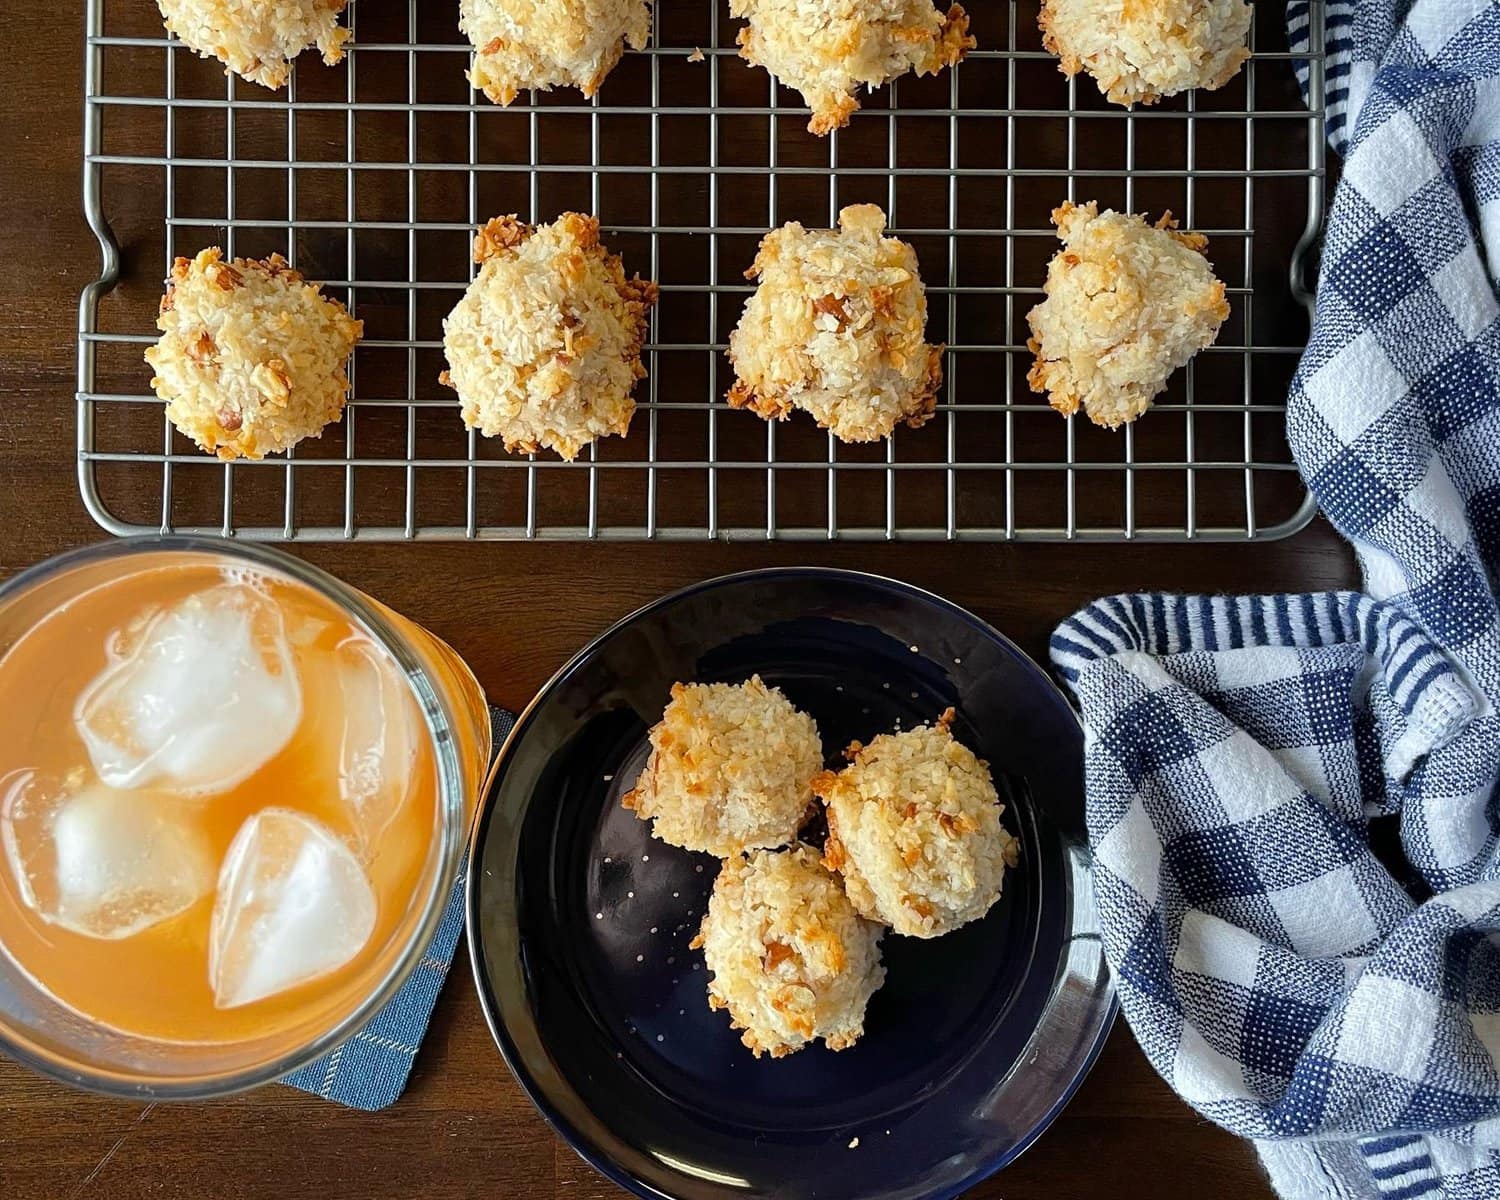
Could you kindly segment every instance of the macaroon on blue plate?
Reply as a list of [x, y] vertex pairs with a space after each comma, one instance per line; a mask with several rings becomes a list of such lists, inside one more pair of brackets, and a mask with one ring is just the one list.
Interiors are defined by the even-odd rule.
[[[718, 578], [663, 598], [615, 625], [568, 662], [520, 717], [493, 773], [478, 820], [469, 866], [467, 912], [474, 971], [487, 1020], [508, 1065], [547, 1120], [592, 1166], [640, 1196], [691, 1199], [762, 1196], [863, 1200], [954, 1196], [1011, 1161], [1044, 1131], [1091, 1067], [1116, 1013], [1093, 908], [1083, 817], [1080, 726], [1065, 699], [1039, 667], [993, 628], [959, 607], [899, 581], [828, 569], [781, 569]], [[838, 1054], [818, 1044], [783, 1059], [753, 1058], [723, 1013], [708, 1010], [703, 955], [691, 949], [719, 863], [662, 843], [620, 803], [648, 756], [647, 736], [677, 682], [740, 682], [756, 672], [816, 719], [831, 766], [849, 741], [930, 721], [954, 707], [954, 735], [989, 762], [1022, 854], [989, 915], [941, 939], [884, 938], [887, 981], [869, 1004], [862, 1040]]]

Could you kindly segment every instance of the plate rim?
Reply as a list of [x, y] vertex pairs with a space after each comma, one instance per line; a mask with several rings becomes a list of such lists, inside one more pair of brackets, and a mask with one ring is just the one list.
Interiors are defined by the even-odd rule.
[[[543, 683], [520, 712], [491, 764], [470, 827], [468, 862], [465, 870], [464, 915], [471, 972], [485, 1023], [509, 1072], [548, 1127], [593, 1169], [627, 1191], [646, 1200], [678, 1200], [622, 1167], [596, 1141], [561, 1114], [520, 1059], [483, 970], [477, 915], [479, 892], [483, 888], [479, 839], [494, 804], [494, 784], [534, 711], [554, 692], [558, 685], [616, 634], [648, 614], [702, 591], [745, 581], [794, 576], [851, 581], [897, 590], [946, 608], [1003, 645], [1033, 668], [1082, 730], [1081, 717], [1063, 689], [1035, 659], [1000, 630], [965, 606], [905, 580], [860, 569], [807, 565], [750, 569], [713, 576], [676, 588], [629, 611], [586, 642]], [[1104, 1012], [1092, 1044], [1080, 1062], [1077, 1073], [1030, 1131], [1009, 1149], [988, 1159], [961, 1183], [945, 1191], [933, 1193], [932, 1200], [952, 1200], [1015, 1161], [1048, 1130], [1091, 1073], [1112, 1032], [1121, 1009], [1118, 994], [1106, 962]]]

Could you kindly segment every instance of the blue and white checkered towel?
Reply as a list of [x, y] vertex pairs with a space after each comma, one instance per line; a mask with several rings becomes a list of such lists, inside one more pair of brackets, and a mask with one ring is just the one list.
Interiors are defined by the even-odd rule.
[[[1329, 102], [1345, 118], [1329, 127], [1347, 162], [1328, 225], [1314, 330], [1289, 401], [1288, 434], [1300, 468], [1326, 514], [1357, 548], [1368, 592], [1251, 598], [1124, 596], [1099, 601], [1060, 626], [1051, 645], [1055, 665], [1075, 690], [1085, 719], [1088, 816], [1104, 942], [1129, 1022], [1155, 1067], [1189, 1103], [1227, 1128], [1256, 1140], [1276, 1187], [1287, 1197], [1500, 1198], [1500, 417], [1500, 311], [1494, 285], [1500, 252], [1500, 4], [1455, 0], [1329, 4]], [[1307, 4], [1288, 5], [1294, 39], [1307, 36]]]
[[[386, 1108], [402, 1095], [443, 984], [450, 969], [464, 921], [465, 872], [461, 869], [435, 937], [413, 974], [390, 1001], [363, 1029], [323, 1058], [286, 1077], [282, 1082], [349, 1107], [370, 1111]], [[497, 752], [514, 723], [513, 714], [491, 707], [493, 743]]]

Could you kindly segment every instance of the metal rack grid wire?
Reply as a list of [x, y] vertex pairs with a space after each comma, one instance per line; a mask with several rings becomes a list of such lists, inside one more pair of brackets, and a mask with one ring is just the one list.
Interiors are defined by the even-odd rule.
[[[718, 0], [658, 0], [651, 46], [627, 55], [592, 102], [574, 92], [534, 93], [501, 110], [469, 90], [453, 4], [350, 5], [354, 39], [344, 65], [328, 68], [306, 55], [279, 94], [226, 77], [154, 27], [154, 6], [90, 0], [87, 12], [85, 209], [103, 249], [104, 271], [80, 298], [77, 460], [88, 510], [111, 533], [186, 531], [286, 541], [437, 539], [1248, 540], [1287, 536], [1314, 512], [1285, 447], [1283, 395], [1305, 340], [1310, 291], [1301, 276], [1323, 221], [1326, 187], [1322, 109], [1303, 105], [1280, 22], [1263, 12], [1252, 25], [1253, 59], [1228, 87], [1129, 112], [1103, 103], [1088, 78], [1064, 79], [1035, 33], [1035, 3], [990, 5], [974, 16], [980, 47], [957, 70], [867, 93], [850, 127], [823, 140], [808, 134], [799, 97], [735, 56], [733, 23]], [[462, 427], [453, 396], [439, 387], [442, 319], [474, 274], [467, 249], [474, 226], [500, 212], [546, 221], [568, 207], [599, 213], [609, 246], [662, 285], [646, 349], [649, 373], [629, 437], [598, 442], [576, 462], [513, 455]], [[750, 286], [742, 277], [765, 230], [790, 220], [829, 225], [845, 203], [880, 202], [894, 232], [917, 247], [929, 293], [929, 337], [948, 343], [937, 420], [873, 446], [844, 446], [805, 419], [767, 424], [722, 402], [732, 375], [722, 351]], [[156, 301], [173, 258], [213, 243], [242, 256], [280, 251], [366, 321], [352, 367], [353, 396], [342, 422], [284, 457], [225, 465], [200, 454], [165, 422], [139, 355], [153, 339]], [[1056, 245], [1047, 214], [1063, 198], [1181, 215], [1184, 226], [1204, 231], [1233, 309], [1217, 343], [1177, 375], [1152, 413], [1116, 434], [1056, 415], [1026, 388], [1025, 319]], [[1308, 69], [1311, 96], [1322, 97], [1322, 11], [1315, 5]]]

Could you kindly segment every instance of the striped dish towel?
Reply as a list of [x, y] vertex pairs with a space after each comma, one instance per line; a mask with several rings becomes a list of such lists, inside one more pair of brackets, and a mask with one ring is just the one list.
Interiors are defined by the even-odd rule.
[[[1086, 726], [1087, 814], [1105, 948], [1129, 1023], [1155, 1068], [1194, 1108], [1256, 1143], [1276, 1189], [1286, 1198], [1500, 1199], [1500, 606], [1500, 303], [1500, 4], [1458, 0], [1374, 0], [1327, 5], [1329, 134], [1346, 163], [1327, 227], [1313, 332], [1288, 401], [1288, 436], [1300, 470], [1324, 512], [1357, 549], [1366, 592], [1247, 598], [1122, 596], [1096, 602], [1057, 629], [1053, 662], [1076, 693]], [[1294, 48], [1307, 48], [1308, 4], [1288, 5]]]
[[[359, 1032], [321, 1059], [284, 1078], [282, 1082], [343, 1105], [367, 1111], [383, 1110], [402, 1095], [442, 986], [451, 967], [464, 920], [465, 871], [461, 868], [436, 935], [415, 971], [390, 1002]], [[493, 741], [497, 752], [515, 722], [513, 714], [491, 707]]]

